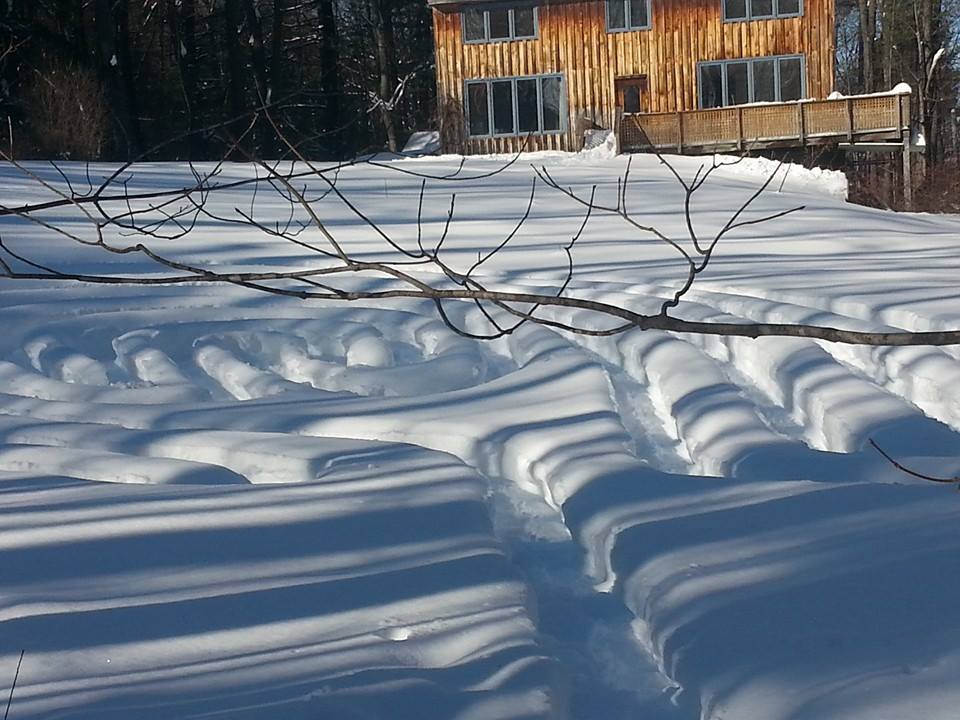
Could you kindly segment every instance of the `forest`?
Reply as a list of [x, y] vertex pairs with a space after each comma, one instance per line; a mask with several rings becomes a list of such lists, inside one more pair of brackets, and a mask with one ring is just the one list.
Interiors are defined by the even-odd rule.
[[[228, 149], [242, 157], [278, 157], [287, 150], [277, 138], [278, 130], [308, 156], [342, 158], [381, 149], [398, 150], [412, 131], [435, 126], [435, 88], [430, 10], [424, 0], [11, 0], [0, 5], [0, 117], [4, 127], [4, 146], [20, 158], [127, 160], [132, 159], [219, 159]], [[837, 0], [837, 90], [846, 94], [881, 91], [905, 81], [914, 88], [914, 112], [925, 138], [929, 173], [935, 173], [948, 157], [957, 161], [960, 0]], [[277, 128], [264, 123], [248, 131], [249, 118], [258, 107], [269, 107]]]
[[[252, 112], [267, 105], [287, 136], [295, 138], [302, 152], [315, 156], [340, 157], [382, 148], [395, 149], [411, 129], [429, 124], [434, 100], [430, 12], [422, 0], [18, 0], [0, 6], [0, 115], [7, 142], [20, 157], [123, 160], [144, 155], [153, 159], [219, 159], [225, 145], [244, 133]], [[262, 125], [243, 137], [243, 150], [256, 157], [281, 155], [275, 131]]]

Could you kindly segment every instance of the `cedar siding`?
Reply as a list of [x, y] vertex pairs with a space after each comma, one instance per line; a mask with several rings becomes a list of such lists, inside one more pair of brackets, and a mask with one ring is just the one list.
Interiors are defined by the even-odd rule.
[[[825, 98], [833, 89], [834, 63], [834, 0], [804, 0], [802, 16], [740, 22], [724, 22], [721, 0], [652, 0], [652, 20], [650, 30], [607, 31], [604, 0], [585, 2], [553, 2], [538, 5], [538, 38], [486, 43], [464, 43], [461, 6], [433, 0], [440, 129], [444, 150], [468, 154], [549, 149], [580, 150], [584, 129], [595, 125], [613, 130], [617, 108], [615, 79], [645, 76], [641, 111], [648, 113], [697, 109], [698, 103], [697, 67], [700, 62], [769, 56], [803, 55], [806, 97]], [[542, 75], [560, 73], [566, 81], [565, 132], [524, 137], [467, 137], [463, 91], [468, 80]]]

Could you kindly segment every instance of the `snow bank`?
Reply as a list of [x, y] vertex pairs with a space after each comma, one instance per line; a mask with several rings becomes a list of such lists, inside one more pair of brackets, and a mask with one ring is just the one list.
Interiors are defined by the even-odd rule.
[[769, 188], [778, 192], [789, 190], [795, 192], [810, 192], [824, 194], [840, 200], [846, 200], [848, 191], [848, 183], [845, 174], [841, 171], [815, 167], [809, 168], [793, 163], [782, 163], [762, 157], [754, 157], [714, 156], [717, 162], [723, 164], [723, 172], [729, 175], [738, 176], [762, 183], [772, 175], [776, 174]]
[[418, 131], [413, 133], [407, 141], [402, 151], [403, 154], [412, 156], [429, 155], [436, 155], [440, 153], [441, 146], [439, 132], [437, 131]]
[[607, 130], [586, 130], [584, 138], [584, 147], [580, 155], [585, 158], [593, 160], [599, 160], [612, 158], [617, 155], [617, 139], [613, 131]]

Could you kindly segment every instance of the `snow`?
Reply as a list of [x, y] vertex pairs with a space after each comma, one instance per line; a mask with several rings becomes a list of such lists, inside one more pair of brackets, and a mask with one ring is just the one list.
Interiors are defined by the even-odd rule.
[[936, 70], [938, 63], [942, 60], [946, 53], [946, 48], [941, 46], [934, 54], [930, 62], [929, 67], [927, 70], [927, 77], [931, 78]]
[[403, 154], [412, 156], [427, 155], [438, 155], [441, 149], [439, 131], [418, 131], [413, 132], [402, 150]]
[[912, 86], [904, 82], [900, 82], [888, 91], [883, 91], [872, 93], [864, 93], [848, 96], [838, 91], [832, 91], [826, 99], [831, 100], [843, 99], [847, 97], [884, 97], [894, 95], [909, 95], [913, 93]]
[[603, 130], [589, 129], [584, 131], [584, 148], [581, 155], [596, 160], [614, 158], [617, 154], [617, 141], [616, 134], [609, 130]]
[[[960, 365], [955, 348], [852, 348], [798, 339], [712, 338], [639, 331], [589, 338], [531, 325], [497, 342], [477, 343], [448, 331], [428, 302], [324, 304], [201, 284], [153, 288], [0, 280], [0, 697], [6, 697], [21, 648], [26, 652], [11, 708], [11, 718], [383, 718], [685, 720], [955, 719], [960, 700], [960, 505], [953, 489], [904, 476], [869, 446], [871, 438], [908, 466], [944, 477], [960, 472]], [[695, 230], [708, 237], [771, 172], [778, 174], [747, 217], [803, 205], [804, 211], [743, 229], [727, 238], [677, 314], [690, 320], [812, 322], [854, 329], [940, 329], [960, 326], [958, 218], [889, 213], [845, 203], [842, 175], [720, 156], [671, 160], [688, 179], [704, 164], [721, 164], [693, 201]], [[627, 160], [600, 147], [580, 154], [534, 153], [492, 176], [504, 158], [469, 158], [457, 177], [427, 181], [422, 211], [422, 238], [435, 244], [456, 192], [456, 213], [444, 251], [454, 267], [466, 267], [515, 228], [529, 201], [532, 166], [545, 166], [561, 185], [613, 205]], [[669, 248], [611, 214], [596, 213], [577, 246], [570, 294], [651, 311], [681, 282], [683, 265]], [[583, 208], [540, 186], [528, 219], [506, 250], [479, 270], [489, 284], [531, 292], [555, 289], [567, 266], [562, 247], [583, 221]], [[394, 238], [415, 246], [421, 178], [396, 169], [441, 177], [457, 172], [460, 158], [445, 156], [357, 164], [340, 172], [336, 186]], [[306, 251], [245, 229], [205, 224], [185, 239], [151, 244], [183, 260], [225, 269], [278, 270], [310, 263]], [[41, 262], [93, 273], [158, 272], [141, 257], [107, 255], [63, 242], [22, 221], [5, 220], [3, 241]], [[638, 221], [684, 239], [683, 192], [654, 156], [633, 156], [626, 202]], [[382, 258], [382, 242], [331, 195], [321, 205], [324, 221], [353, 252]], [[191, 181], [187, 165], [153, 164], [134, 167], [131, 188], [163, 188]], [[6, 165], [0, 183], [5, 204], [48, 198]], [[485, 322], [473, 304], [450, 302], [447, 312], [476, 332]], [[220, 212], [250, 205], [243, 189], [210, 199]], [[282, 224], [289, 208], [261, 193], [264, 211]], [[85, 233], [75, 209], [48, 216]], [[555, 309], [554, 320], [587, 321], [581, 310]], [[254, 173], [239, 163], [224, 169], [224, 182]], [[54, 183], [57, 172], [38, 163], [31, 168]]]
[[728, 173], [756, 180], [761, 183], [773, 174], [772, 188], [775, 192], [787, 188], [793, 191], [800, 191], [826, 194], [840, 200], [846, 200], [848, 191], [848, 183], [845, 174], [841, 171], [817, 167], [809, 168], [793, 163], [779, 163], [763, 157], [745, 157], [715, 156], [714, 162], [725, 165]]

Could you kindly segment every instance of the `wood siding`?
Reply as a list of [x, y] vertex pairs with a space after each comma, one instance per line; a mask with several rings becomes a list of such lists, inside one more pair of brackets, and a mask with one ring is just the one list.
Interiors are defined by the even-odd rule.
[[[593, 125], [613, 129], [616, 104], [614, 84], [615, 77], [647, 75], [649, 92], [643, 98], [643, 112], [668, 112], [698, 108], [697, 64], [704, 61], [798, 54], [805, 56], [805, 95], [822, 99], [833, 90], [834, 62], [834, 0], [805, 0], [802, 17], [723, 23], [721, 0], [653, 0], [652, 29], [624, 32], [607, 32], [603, 0], [555, 4], [539, 5], [539, 38], [483, 44], [464, 44], [460, 11], [434, 11], [440, 127], [445, 150], [470, 154], [545, 149], [580, 150], [583, 130]], [[474, 79], [536, 75], [551, 73], [564, 74], [567, 99], [567, 132], [524, 138], [470, 138], [466, 135], [463, 97], [465, 80]]]

